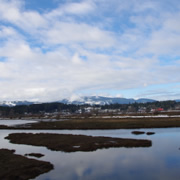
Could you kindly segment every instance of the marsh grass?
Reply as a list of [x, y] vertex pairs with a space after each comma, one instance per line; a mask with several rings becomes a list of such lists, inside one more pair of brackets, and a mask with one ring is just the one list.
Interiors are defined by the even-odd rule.
[[40, 133], [37, 134], [27, 133], [26, 133], [12, 133], [14, 134], [9, 134], [5, 139], [9, 139], [11, 143], [19, 144], [23, 144], [37, 146], [44, 146], [51, 150], [68, 152], [85, 151], [94, 151], [98, 149], [106, 148], [119, 147], [125, 147], [129, 148], [134, 147], [150, 147], [153, 143], [149, 140], [128, 139], [122, 138], [101, 137], [86, 136], [84, 135], [58, 134]]
[[15, 151], [13, 150], [4, 149], [0, 149], [0, 179], [5, 180], [25, 180], [34, 178], [40, 175], [53, 169], [53, 165], [48, 162], [41, 161], [33, 159], [30, 159], [23, 156], [14, 154]]
[[146, 128], [161, 128], [176, 127], [180, 127], [180, 118], [126, 118], [122, 119], [122, 118], [117, 119], [107, 118], [106, 119], [102, 118], [98, 118], [92, 119], [94, 118], [86, 118], [84, 119], [73, 119], [62, 121], [46, 122], [42, 122], [31, 124], [31, 126], [26, 128], [29, 129], [127, 129]]

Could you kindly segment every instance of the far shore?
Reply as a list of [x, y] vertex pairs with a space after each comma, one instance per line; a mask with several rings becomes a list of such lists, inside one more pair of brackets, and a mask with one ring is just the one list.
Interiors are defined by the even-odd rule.
[[180, 117], [154, 117], [138, 118], [140, 117], [134, 118], [112, 118], [106, 117], [108, 118], [97, 117], [93, 117], [89, 118], [85, 117], [72, 117], [68, 119], [38, 119], [36, 123], [29, 123], [24, 125], [8, 126], [4, 125], [0, 125], [0, 129], [14, 129], [31, 130], [29, 129], [36, 130], [58, 130], [67, 129], [71, 130], [76, 129], [80, 129], [84, 130], [89, 129], [95, 130], [96, 129], [129, 129], [150, 128], [167, 128], [180, 127]]

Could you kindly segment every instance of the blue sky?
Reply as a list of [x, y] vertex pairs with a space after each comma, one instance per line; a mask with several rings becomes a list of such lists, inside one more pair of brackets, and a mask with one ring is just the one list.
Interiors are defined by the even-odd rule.
[[180, 99], [180, 2], [175, 0], [134, 0], [52, 0], [0, 0], [0, 101], [7, 100], [52, 101], [70, 97], [77, 98], [81, 96], [86, 96], [95, 95], [132, 98], [150, 98], [159, 100]]

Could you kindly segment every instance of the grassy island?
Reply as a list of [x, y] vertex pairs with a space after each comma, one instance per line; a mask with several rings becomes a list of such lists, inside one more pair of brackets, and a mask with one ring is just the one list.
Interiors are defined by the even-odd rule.
[[9, 139], [11, 143], [22, 144], [38, 146], [44, 146], [51, 150], [62, 151], [66, 152], [87, 151], [94, 151], [98, 149], [114, 147], [128, 147], [126, 148], [135, 147], [150, 147], [152, 144], [150, 140], [146, 140], [128, 139], [121, 138], [101, 137], [97, 137], [81, 135], [61, 134], [57, 134], [41, 133], [37, 134], [27, 133], [12, 133], [14, 134], [9, 134], [5, 139]]

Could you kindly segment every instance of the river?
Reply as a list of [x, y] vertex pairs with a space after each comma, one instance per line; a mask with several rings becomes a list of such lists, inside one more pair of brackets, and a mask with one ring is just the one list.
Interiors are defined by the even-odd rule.
[[[180, 133], [180, 128], [163, 128], [159, 129], [140, 129], [141, 131], [150, 132], [155, 132], [155, 134], [150, 136], [145, 134], [141, 135], [133, 135], [131, 130], [60, 130], [0, 130], [0, 142], [1, 148], [15, 149], [17, 154], [40, 153], [46, 155], [39, 160], [50, 161], [54, 166], [54, 170], [36, 177], [35, 180], [57, 180], [61, 179], [66, 180], [95, 180], [102, 179], [104, 180], [109, 179], [113, 180], [120, 179], [143, 179], [150, 180], [161, 179], [165, 180], [174, 179], [172, 180], [180, 179], [180, 139], [179, 141]], [[115, 148], [103, 149], [92, 152], [80, 152], [66, 153], [58, 151], [51, 151], [44, 147], [38, 147], [27, 145], [10, 144], [8, 140], [4, 139], [7, 135], [16, 132], [30, 132], [37, 133], [42, 132], [46, 133], [77, 134], [100, 136], [129, 138], [142, 139], [150, 139], [152, 142], [152, 147], [146, 148]]]

